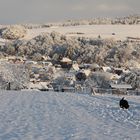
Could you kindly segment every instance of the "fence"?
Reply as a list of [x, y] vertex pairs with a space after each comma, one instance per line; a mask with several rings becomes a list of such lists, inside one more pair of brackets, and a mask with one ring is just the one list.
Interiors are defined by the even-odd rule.
[[117, 89], [111, 89], [97, 88], [93, 88], [95, 92], [95, 93], [102, 94], [109, 94], [122, 95], [140, 95], [140, 89], [136, 90], [131, 90]]

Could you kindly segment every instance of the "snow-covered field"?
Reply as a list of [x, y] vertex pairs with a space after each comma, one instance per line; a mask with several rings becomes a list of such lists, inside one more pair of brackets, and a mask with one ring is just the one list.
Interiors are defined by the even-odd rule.
[[130, 106], [130, 110], [124, 110], [119, 108], [118, 104], [121, 97], [116, 96], [112, 95], [100, 95], [92, 96], [84, 94], [68, 93], [42, 92], [41, 92], [33, 91], [35, 92], [25, 91], [20, 92], [16, 91], [0, 91], [0, 140], [109, 140], [140, 140], [140, 96], [127, 96]]
[[[53, 31], [60, 32], [58, 33], [64, 34], [68, 36], [78, 36], [91, 37], [96, 38], [100, 35], [103, 38], [113, 38], [119, 40], [123, 40], [127, 38], [125, 37], [140, 37], [140, 32], [137, 31], [140, 31], [140, 25], [78, 25], [80, 26], [75, 26], [59, 27], [55, 26], [57, 27], [46, 28], [42, 28], [32, 29], [28, 30], [28, 35], [24, 38], [26, 39], [30, 39], [44, 32], [49, 32], [49, 33]], [[77, 34], [77, 32], [80, 33], [84, 33], [82, 34]], [[112, 35], [112, 33], [115, 33], [115, 35]]]

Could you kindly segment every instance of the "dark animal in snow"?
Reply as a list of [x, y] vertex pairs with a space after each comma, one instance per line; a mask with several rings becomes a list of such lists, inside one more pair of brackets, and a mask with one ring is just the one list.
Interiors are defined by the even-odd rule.
[[124, 96], [120, 101], [119, 106], [120, 104], [120, 108], [126, 109], [130, 108], [129, 107], [128, 101], [124, 99]]

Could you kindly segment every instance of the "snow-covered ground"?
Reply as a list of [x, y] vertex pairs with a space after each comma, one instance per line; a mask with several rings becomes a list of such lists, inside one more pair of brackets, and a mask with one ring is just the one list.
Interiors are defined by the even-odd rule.
[[[140, 31], [140, 25], [78, 25], [80, 26], [75, 26], [59, 27], [59, 26], [48, 28], [42, 28], [32, 29], [28, 30], [28, 35], [24, 38], [26, 39], [30, 39], [44, 32], [49, 32], [49, 33], [53, 31], [60, 32], [58, 33], [64, 34], [68, 36], [78, 36], [91, 37], [96, 38], [100, 35], [103, 38], [113, 38], [119, 40], [123, 40], [127, 38], [125, 37], [139, 37], [140, 39], [140, 32], [137, 31]], [[77, 34], [77, 32], [80, 33], [84, 33], [82, 34]], [[112, 33], [115, 33], [115, 35], [112, 35]]]
[[127, 96], [130, 106], [130, 110], [124, 110], [119, 108], [118, 104], [121, 97], [108, 95], [100, 95], [92, 96], [84, 94], [68, 93], [42, 92], [41, 92], [33, 91], [35, 92], [25, 91], [20, 92], [16, 91], [0, 91], [0, 140], [109, 140], [140, 140], [140, 96]]

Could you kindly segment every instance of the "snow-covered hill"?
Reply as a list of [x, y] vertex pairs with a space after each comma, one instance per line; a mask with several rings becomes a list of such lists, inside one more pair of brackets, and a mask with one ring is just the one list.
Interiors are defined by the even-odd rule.
[[[27, 36], [24, 38], [28, 40], [42, 33], [47, 32], [52, 33], [50, 32], [54, 31], [58, 32], [67, 36], [76, 36], [96, 38], [100, 35], [103, 39], [108, 38], [113, 38], [117, 40], [125, 40], [127, 36], [134, 37], [140, 37], [140, 32], [136, 32], [140, 30], [140, 25], [81, 25], [77, 26], [73, 26], [61, 27], [43, 28], [32, 29], [28, 30]], [[81, 33], [82, 34], [77, 34], [77, 33]], [[111, 34], [114, 33], [114, 35]]]
[[3, 91], [0, 91], [0, 140], [109, 140], [140, 140], [140, 96], [127, 96], [130, 106], [130, 110], [124, 110], [119, 108], [118, 104], [121, 97], [110, 95], [99, 95], [93, 96], [80, 94], [47, 92], [30, 92], [24, 91], [20, 92], [16, 91], [7, 92]]

